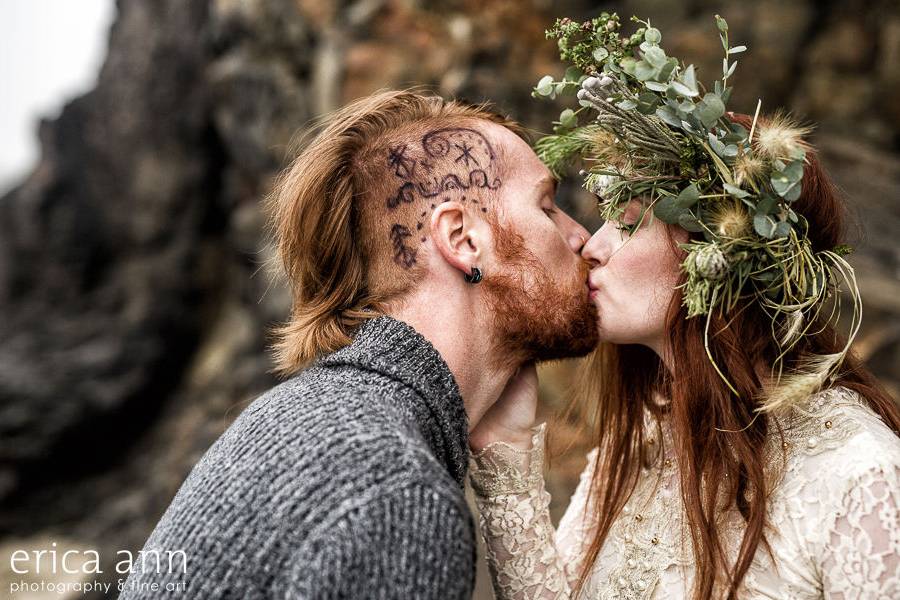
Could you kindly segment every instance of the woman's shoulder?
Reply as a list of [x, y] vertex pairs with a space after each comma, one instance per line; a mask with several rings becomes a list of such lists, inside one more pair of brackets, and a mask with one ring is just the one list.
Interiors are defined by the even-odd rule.
[[827, 479], [839, 478], [847, 482], [874, 471], [893, 471], [900, 468], [900, 439], [872, 408], [864, 397], [854, 390], [843, 386], [835, 386], [813, 394], [807, 402], [795, 408], [789, 418], [782, 420], [781, 436], [774, 434], [791, 463], [807, 472], [815, 472], [820, 478]]

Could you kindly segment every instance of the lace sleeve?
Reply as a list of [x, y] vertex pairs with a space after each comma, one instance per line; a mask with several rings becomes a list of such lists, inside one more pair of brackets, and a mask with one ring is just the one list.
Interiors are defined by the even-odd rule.
[[501, 442], [490, 444], [472, 457], [470, 477], [480, 515], [481, 531], [486, 543], [486, 556], [496, 597], [500, 600], [568, 599], [578, 574], [578, 562], [572, 559], [588, 530], [577, 516], [582, 515], [587, 491], [588, 479], [584, 474], [561, 522], [559, 532], [554, 531], [549, 512], [550, 495], [545, 489], [542, 471], [546, 422], [533, 429], [532, 446], [529, 450], [520, 450]]
[[825, 598], [839, 600], [866, 598], [900, 598], [900, 464], [883, 468], [869, 469], [859, 476], [847, 494], [826, 539], [825, 553], [822, 569]]

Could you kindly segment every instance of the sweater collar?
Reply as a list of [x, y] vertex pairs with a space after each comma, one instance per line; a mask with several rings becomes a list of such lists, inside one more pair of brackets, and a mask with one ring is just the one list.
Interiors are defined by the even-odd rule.
[[351, 344], [321, 359], [318, 363], [326, 366], [345, 364], [370, 370], [383, 374], [416, 391], [423, 405], [412, 407], [419, 426], [434, 455], [444, 463], [461, 488], [468, 464], [468, 419], [457, 383], [449, 367], [440, 354], [428, 340], [408, 324], [388, 316], [380, 316], [365, 321], [358, 330], [354, 340]]

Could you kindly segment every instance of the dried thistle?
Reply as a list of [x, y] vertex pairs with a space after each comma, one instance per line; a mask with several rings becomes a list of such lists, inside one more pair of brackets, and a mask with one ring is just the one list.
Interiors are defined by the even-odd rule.
[[745, 152], [736, 157], [733, 166], [735, 174], [735, 181], [738, 186], [749, 184], [755, 188], [757, 183], [763, 181], [769, 170], [769, 166], [764, 159], [750, 152]]
[[804, 138], [812, 131], [810, 127], [800, 125], [782, 111], [778, 111], [769, 121], [757, 123], [756, 134], [753, 144], [754, 149], [760, 156], [772, 160], [792, 160], [802, 157], [811, 148]]
[[751, 230], [751, 224], [749, 216], [745, 207], [738, 202], [727, 200], [720, 203], [712, 210], [708, 221], [715, 233], [724, 238], [733, 239], [739, 239], [749, 234]]

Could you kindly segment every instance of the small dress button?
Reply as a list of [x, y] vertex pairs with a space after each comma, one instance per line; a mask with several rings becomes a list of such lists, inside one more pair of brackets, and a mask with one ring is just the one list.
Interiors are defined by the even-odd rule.
[[815, 436], [811, 436], [811, 437], [807, 439], [807, 444], [806, 442], [807, 447], [811, 448], [815, 448], [818, 444], [818, 440]]
[[636, 585], [637, 588], [642, 591], [646, 590], [647, 586], [647, 584], [643, 581], [638, 581]]

